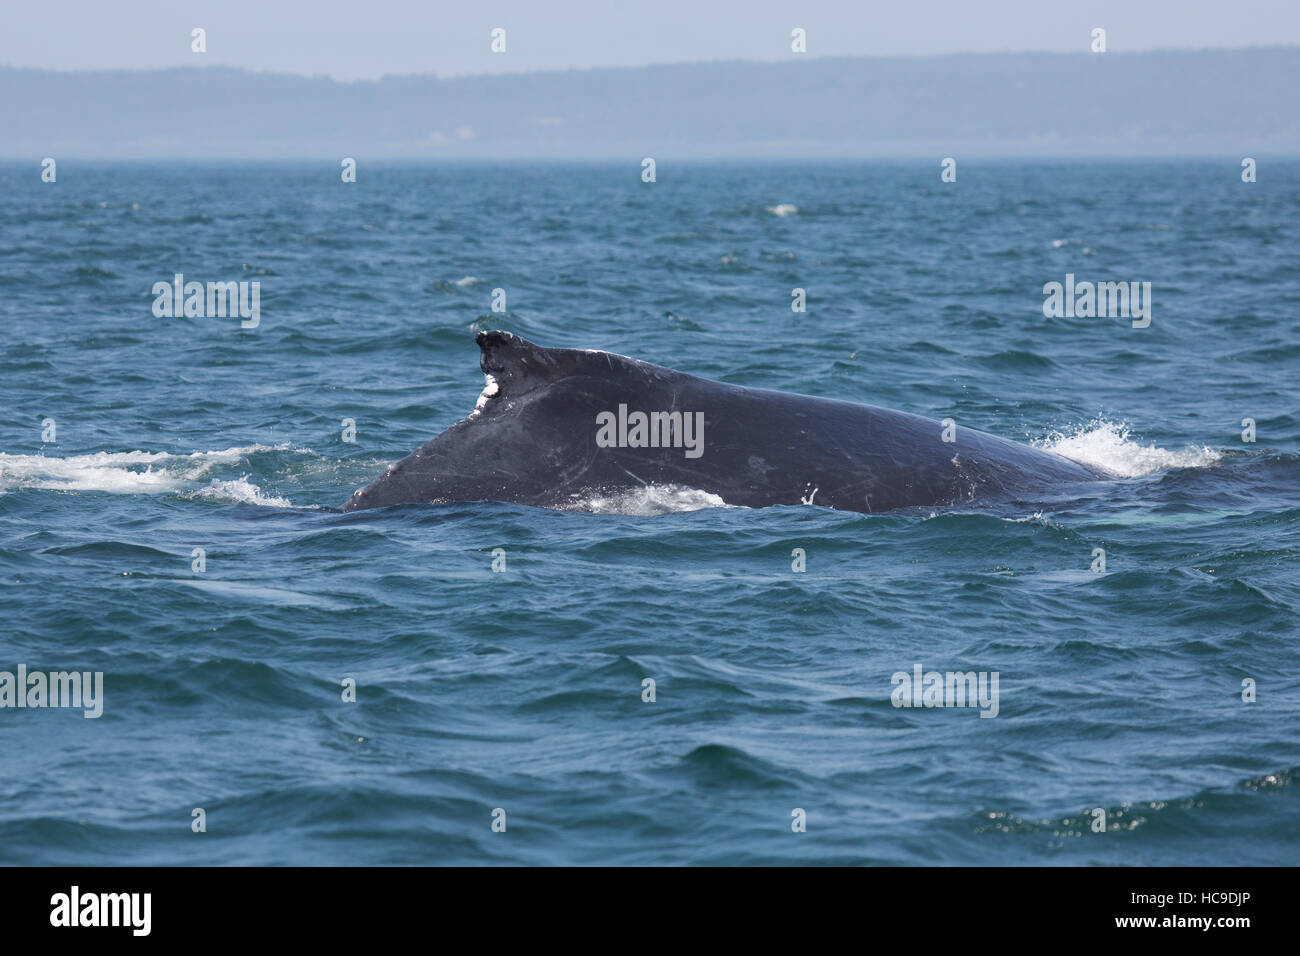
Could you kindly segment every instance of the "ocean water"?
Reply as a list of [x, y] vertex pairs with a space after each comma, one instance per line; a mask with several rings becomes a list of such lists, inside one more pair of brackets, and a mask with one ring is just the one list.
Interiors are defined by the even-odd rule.
[[[169, 165], [60, 162], [56, 184], [41, 183], [35, 162], [0, 169], [0, 670], [103, 672], [102, 717], [71, 709], [0, 709], [0, 862], [44, 864], [826, 864], [1295, 864], [1300, 857], [1300, 162], [1261, 161], [1258, 183], [1241, 183], [1238, 157], [1180, 162], [960, 163], [957, 183], [940, 183], [938, 163], [658, 165], [658, 182], [642, 183], [638, 156], [624, 165], [360, 165], [357, 183], [342, 184], [336, 163]], [[880, 404], [1044, 445], [1115, 473], [1084, 495], [858, 515], [818, 507], [732, 508], [689, 490], [596, 500], [566, 513], [493, 503], [335, 512], [353, 490], [470, 411], [483, 386], [474, 331], [510, 329], [542, 345], [606, 349], [728, 382]], [[1071, 273], [1080, 280], [1151, 282], [1152, 323], [1140, 330], [1123, 318], [1045, 318], [1042, 287]], [[260, 325], [245, 329], [236, 318], [154, 317], [154, 282], [260, 281]], [[997, 709], [893, 706], [894, 673], [997, 672]], [[792, 288], [807, 289], [807, 312], [791, 311]]]

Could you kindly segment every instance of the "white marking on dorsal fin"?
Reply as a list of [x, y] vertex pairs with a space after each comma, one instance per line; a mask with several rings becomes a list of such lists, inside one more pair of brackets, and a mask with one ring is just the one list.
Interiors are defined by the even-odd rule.
[[485, 381], [485, 386], [476, 402], [475, 408], [466, 419], [473, 419], [481, 413], [491, 399], [499, 393], [500, 389], [498, 383], [491, 373], [484, 373]]

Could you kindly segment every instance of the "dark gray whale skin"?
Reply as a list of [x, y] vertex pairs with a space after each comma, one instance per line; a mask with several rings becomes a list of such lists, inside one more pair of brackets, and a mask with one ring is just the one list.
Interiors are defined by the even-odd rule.
[[[944, 442], [939, 421], [873, 406], [715, 382], [615, 354], [577, 349], [542, 348], [506, 331], [485, 331], [477, 334], [483, 371], [499, 388], [473, 413], [392, 466], [346, 502], [345, 511], [401, 504], [500, 501], [555, 508], [580, 507], [589, 496], [616, 494], [648, 485], [676, 485], [712, 493], [730, 505], [757, 507], [807, 503], [868, 514], [909, 506], [951, 505], [1043, 487], [1100, 480], [1106, 475], [1053, 453], [959, 426], [953, 442]], [[688, 458], [683, 448], [599, 447], [597, 414], [617, 411], [621, 403], [630, 411], [704, 413], [702, 455]]]

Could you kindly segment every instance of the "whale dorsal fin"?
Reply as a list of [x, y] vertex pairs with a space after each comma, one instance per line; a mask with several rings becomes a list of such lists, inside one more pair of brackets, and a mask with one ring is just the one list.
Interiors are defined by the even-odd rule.
[[554, 380], [560, 371], [558, 351], [538, 346], [510, 332], [492, 330], [477, 332], [476, 340], [481, 350], [480, 365], [482, 371], [496, 381], [500, 394], [516, 396]]

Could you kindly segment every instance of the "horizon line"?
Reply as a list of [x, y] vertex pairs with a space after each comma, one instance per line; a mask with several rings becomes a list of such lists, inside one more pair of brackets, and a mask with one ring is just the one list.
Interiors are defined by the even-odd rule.
[[384, 73], [376, 76], [341, 79], [327, 72], [304, 72], [221, 63], [165, 66], [148, 68], [124, 67], [61, 68], [0, 63], [0, 70], [22, 71], [70, 76], [84, 76], [106, 74], [148, 74], [224, 70], [262, 77], [286, 77], [298, 79], [327, 80], [342, 85], [378, 84], [388, 80], [430, 79], [440, 81], [449, 81], [639, 70], [673, 67], [694, 67], [736, 65], [755, 66], [789, 66], [801, 63], [842, 63], [846, 61], [930, 61], [950, 59], [1036, 56], [1070, 58], [1127, 57], [1147, 55], [1300, 51], [1300, 44], [1290, 43], [1268, 44], [1253, 43], [1234, 46], [1156, 47], [1095, 53], [1084, 50], [1067, 51], [1026, 49], [993, 51], [959, 51], [919, 54], [869, 54], [834, 56], [799, 54], [779, 58], [654, 61], [636, 64], [616, 64], [460, 73]]

